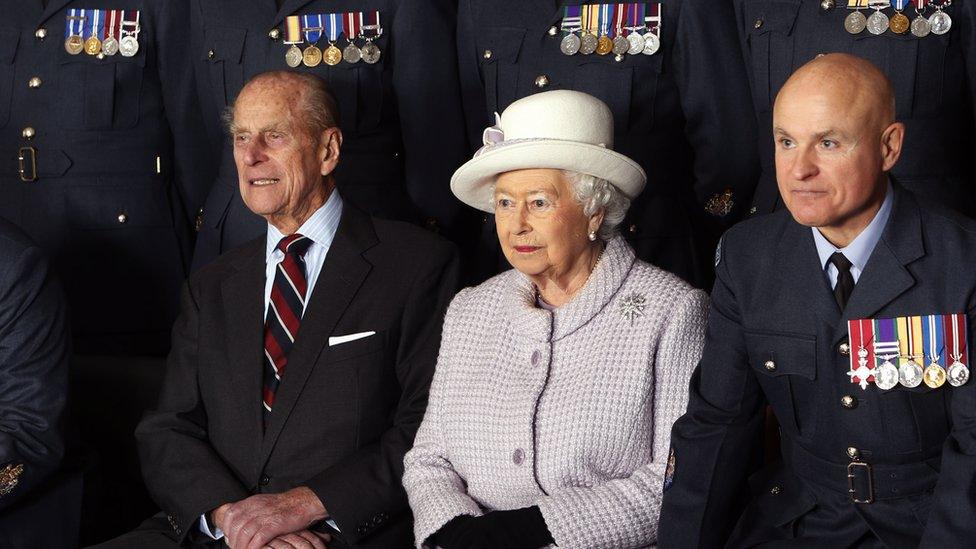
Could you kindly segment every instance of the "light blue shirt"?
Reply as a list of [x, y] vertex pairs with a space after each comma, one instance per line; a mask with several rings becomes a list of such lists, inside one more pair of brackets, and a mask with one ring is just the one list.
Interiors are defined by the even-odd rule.
[[879, 210], [869, 224], [848, 246], [838, 249], [825, 238], [816, 227], [811, 228], [819, 257], [820, 263], [829, 279], [831, 289], [837, 284], [838, 270], [829, 260], [832, 254], [840, 252], [852, 263], [851, 274], [856, 284], [871, 255], [882, 235], [883, 231], [891, 212], [893, 200], [893, 189], [889, 182], [885, 198]]
[[[307, 288], [305, 303], [309, 302], [315, 284], [324, 264], [325, 259], [337, 231], [343, 207], [343, 202], [337, 190], [333, 190], [326, 203], [313, 213], [299, 228], [296, 232], [310, 238], [312, 242], [304, 257], [306, 270]], [[266, 247], [266, 282], [264, 292], [264, 313], [266, 317], [276, 269], [284, 258], [284, 253], [277, 249], [277, 245], [285, 235], [269, 223], [267, 228]], [[218, 527], [211, 531], [204, 515], [200, 515], [199, 528], [201, 532], [213, 539], [218, 540], [224, 538], [224, 534]], [[331, 519], [326, 522], [338, 531], [338, 526]]]

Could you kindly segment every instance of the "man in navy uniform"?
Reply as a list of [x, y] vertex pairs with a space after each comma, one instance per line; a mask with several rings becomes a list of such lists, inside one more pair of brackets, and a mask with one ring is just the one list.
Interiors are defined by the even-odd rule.
[[[865, 60], [844, 54], [831, 54], [803, 66], [780, 90], [773, 115], [778, 186], [788, 210], [741, 223], [726, 233], [716, 258], [717, 274], [703, 357], [692, 379], [688, 412], [674, 425], [662, 508], [660, 548], [741, 547], [964, 547], [976, 537], [975, 504], [971, 489], [976, 477], [976, 384], [947, 365], [972, 339], [976, 308], [976, 274], [966, 267], [976, 252], [976, 222], [903, 188], [888, 175], [901, 156], [906, 126], [895, 120], [894, 92], [882, 72]], [[880, 349], [887, 336], [869, 340], [860, 330], [872, 320], [955, 314], [966, 319], [949, 344], [922, 352], [900, 333], [892, 356], [904, 371], [895, 369], [894, 384], [881, 363], [867, 375], [869, 348]], [[762, 416], [767, 401], [780, 419], [783, 460], [760, 468]], [[923, 353], [925, 365], [942, 362], [950, 372], [949, 382], [925, 370], [925, 384], [913, 372]]]
[[971, 217], [976, 215], [976, 200], [972, 191], [974, 143], [976, 135], [973, 107], [976, 102], [976, 88], [970, 83], [976, 74], [976, 56], [973, 40], [976, 3], [920, 0], [881, 0], [877, 3], [866, 0], [733, 0], [760, 128], [759, 150], [764, 172], [751, 207], [755, 214], [765, 213], [784, 207], [777, 190], [773, 166], [773, 139], [770, 120], [773, 101], [785, 81], [799, 67], [822, 53], [843, 52], [863, 57], [878, 66], [892, 82], [898, 106], [897, 116], [907, 127], [904, 153], [892, 173], [906, 189], [932, 198]]
[[[630, 209], [622, 230], [639, 256], [703, 287], [711, 280], [711, 260], [720, 232], [741, 216], [758, 177], [758, 163], [754, 146], [755, 121], [749, 110], [749, 91], [743, 62], [739, 54], [731, 5], [713, 0], [661, 0], [636, 4], [603, 4], [544, 0], [460, 1], [458, 19], [458, 51], [469, 140], [474, 150], [482, 145], [482, 131], [512, 101], [537, 92], [552, 89], [573, 89], [594, 95], [609, 105], [614, 114], [615, 148], [640, 163], [648, 177], [647, 189]], [[482, 274], [493, 274], [499, 267], [498, 254], [480, 254], [492, 263], [481, 267]], [[484, 234], [483, 246], [498, 248], [494, 234]], [[485, 217], [485, 232], [494, 229]]]
[[76, 352], [90, 354], [166, 354], [170, 329], [177, 312], [179, 287], [188, 271], [192, 239], [192, 217], [202, 204], [209, 183], [206, 139], [197, 104], [185, 37], [189, 27], [187, 0], [156, 2], [144, 0], [34, 0], [5, 3], [4, 20], [0, 25], [0, 149], [5, 159], [0, 177], [0, 215], [20, 226], [49, 254], [68, 295]]
[[415, 222], [461, 243], [466, 238], [464, 210], [449, 191], [450, 176], [468, 157], [454, 51], [455, 2], [450, 0], [425, 0], [406, 2], [399, 0], [264, 0], [245, 2], [226, 0], [194, 0], [192, 8], [193, 28], [189, 61], [194, 63], [205, 120], [220, 162], [219, 174], [203, 210], [194, 260], [194, 271], [224, 252], [263, 234], [266, 222], [246, 208], [240, 197], [230, 145], [222, 125], [222, 115], [249, 78], [266, 71], [288, 69], [310, 72], [326, 80], [339, 103], [339, 123], [344, 137], [343, 160], [336, 172], [343, 198], [376, 216]]

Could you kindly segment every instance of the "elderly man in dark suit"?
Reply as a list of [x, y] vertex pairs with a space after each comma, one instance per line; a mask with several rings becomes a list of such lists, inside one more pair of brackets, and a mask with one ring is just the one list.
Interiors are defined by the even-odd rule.
[[[787, 210], [745, 222], [727, 232], [717, 256], [717, 274], [703, 357], [692, 379], [689, 410], [674, 426], [661, 520], [660, 547], [968, 547], [976, 535], [974, 484], [976, 480], [976, 383], [969, 381], [965, 354], [976, 320], [976, 273], [968, 266], [976, 255], [976, 223], [899, 186], [887, 175], [901, 155], [905, 126], [895, 120], [895, 101], [890, 82], [866, 60], [834, 53], [813, 61], [794, 74], [779, 93], [773, 117], [778, 185]], [[759, 466], [762, 413], [768, 401], [781, 423], [783, 461]], [[956, 330], [907, 330], [886, 334], [883, 327], [953, 317]]]
[[410, 545], [412, 521], [401, 482], [403, 454], [409, 449], [424, 412], [437, 349], [442, 315], [456, 288], [457, 258], [452, 244], [408, 224], [373, 219], [341, 200], [332, 173], [339, 160], [342, 134], [337, 125], [336, 105], [323, 81], [314, 75], [277, 72], [259, 75], [246, 85], [234, 105], [230, 128], [242, 197], [250, 209], [267, 220], [266, 235], [226, 254], [191, 277], [184, 292], [181, 315], [174, 329], [173, 348], [158, 410], [147, 415], [136, 431], [148, 488], [165, 513], [107, 545], [116, 547], [203, 544], [222, 538], [230, 547], [397, 547]]
[[0, 218], [0, 547], [11, 549], [42, 547], [69, 547], [77, 544], [81, 489], [78, 476], [58, 475], [65, 449], [63, 425], [67, 393], [68, 363], [70, 340], [66, 307], [61, 290], [41, 249], [12, 224]]

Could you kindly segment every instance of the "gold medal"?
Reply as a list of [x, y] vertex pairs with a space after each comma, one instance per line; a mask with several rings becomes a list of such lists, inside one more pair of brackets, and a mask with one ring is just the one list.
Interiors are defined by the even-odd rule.
[[309, 67], [314, 67], [319, 65], [322, 60], [322, 51], [314, 45], [310, 45], [303, 51], [303, 64]]
[[84, 51], [89, 55], [93, 56], [98, 55], [101, 51], [102, 47], [102, 43], [97, 37], [93, 35], [87, 39], [84, 43]]
[[81, 36], [77, 35], [70, 35], [66, 40], [64, 45], [67, 52], [72, 55], [77, 55], [81, 53], [84, 49], [84, 42]]
[[599, 55], [606, 55], [610, 53], [613, 49], [613, 42], [608, 36], [604, 35], [599, 37], [597, 44], [596, 53]]
[[326, 49], [324, 53], [324, 57], [325, 63], [331, 66], [338, 65], [342, 60], [343, 56], [341, 50], [333, 44], [329, 44], [331, 45]]
[[923, 378], [926, 385], [931, 388], [939, 388], [946, 382], [946, 373], [944, 368], [940, 365], [933, 362], [924, 370]]
[[892, 16], [889, 22], [889, 27], [891, 31], [897, 34], [903, 34], [907, 32], [911, 25], [911, 23], [907, 16], [900, 12], [899, 12]]

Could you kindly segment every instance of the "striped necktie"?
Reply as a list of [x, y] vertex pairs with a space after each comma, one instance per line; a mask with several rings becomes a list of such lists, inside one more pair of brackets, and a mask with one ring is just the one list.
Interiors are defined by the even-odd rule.
[[275, 395], [287, 367], [288, 357], [297, 336], [305, 306], [307, 287], [304, 256], [313, 241], [298, 233], [283, 237], [276, 248], [284, 253], [284, 259], [277, 265], [266, 316], [264, 335], [264, 348], [263, 403], [265, 421], [270, 414], [274, 404]]

